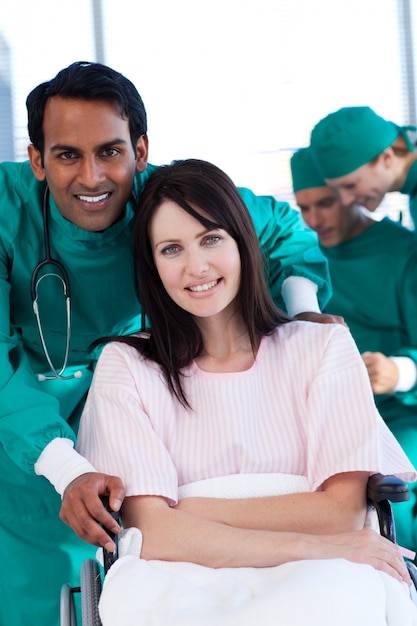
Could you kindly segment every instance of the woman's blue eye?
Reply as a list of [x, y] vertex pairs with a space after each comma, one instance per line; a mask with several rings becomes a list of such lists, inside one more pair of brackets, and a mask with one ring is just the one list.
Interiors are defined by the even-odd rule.
[[174, 254], [178, 251], [178, 246], [176, 246], [172, 245], [167, 247], [162, 250], [162, 254], [168, 256]]
[[221, 238], [219, 235], [211, 235], [206, 238], [206, 243], [210, 244], [209, 245], [217, 243]]

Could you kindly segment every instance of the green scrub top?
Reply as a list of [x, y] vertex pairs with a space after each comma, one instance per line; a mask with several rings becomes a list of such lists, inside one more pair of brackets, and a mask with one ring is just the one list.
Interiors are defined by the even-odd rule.
[[[337, 246], [328, 248], [323, 246], [322, 250], [328, 260], [333, 288], [333, 294], [326, 309], [343, 316], [361, 353], [365, 351], [380, 352], [388, 356], [405, 356], [410, 358], [417, 364], [417, 250], [414, 233], [385, 217], [381, 222], [376, 222], [357, 236]], [[409, 391], [388, 395], [379, 395], [375, 397], [379, 410], [388, 423], [404, 414], [411, 414], [417, 416], [417, 385]]]
[[[417, 363], [417, 247], [414, 233], [385, 217], [350, 240], [331, 248], [321, 247], [328, 260], [333, 289], [333, 294], [326, 308], [331, 313], [343, 315], [361, 354], [365, 351], [380, 352], [388, 356], [405, 356]], [[374, 396], [378, 410], [414, 465], [417, 466], [417, 385], [408, 391]], [[411, 488], [411, 496], [408, 502], [394, 505], [397, 538], [400, 544], [413, 550], [417, 551], [417, 508], [416, 483]]]
[[[45, 183], [36, 180], [28, 163], [0, 163], [0, 491], [2, 499], [0, 522], [0, 543], [10, 551], [9, 567], [0, 569], [0, 588], [7, 590], [0, 607], [0, 622], [21, 626], [35, 622], [51, 626], [58, 623], [59, 590], [62, 583], [79, 584], [79, 565], [84, 558], [93, 556], [93, 548], [80, 540], [59, 519], [60, 498], [46, 478], [35, 476], [33, 467], [45, 446], [58, 436], [75, 440], [78, 421], [87, 393], [96, 356], [88, 351], [90, 343], [103, 336], [131, 333], [140, 327], [140, 307], [135, 297], [130, 243], [134, 201], [130, 202], [122, 219], [104, 232], [86, 232], [64, 218], [50, 198], [49, 223], [51, 255], [67, 269], [71, 290], [71, 346], [66, 374], [81, 369], [84, 376], [67, 380], [38, 381], [37, 374], [49, 371], [40, 341], [31, 296], [31, 278], [35, 266], [45, 258], [42, 210]], [[271, 197], [258, 197], [245, 188], [240, 192], [251, 213], [267, 263], [268, 282], [275, 301], [282, 306], [281, 289], [283, 280], [290, 275], [304, 276], [317, 284], [319, 304], [324, 307], [331, 293], [327, 263], [318, 246], [316, 235], [305, 227], [298, 212]], [[65, 298], [60, 278], [46, 276], [38, 285], [38, 300], [45, 341], [55, 368], [59, 370], [64, 359], [66, 328]], [[155, 166], [149, 165], [145, 172], [135, 176], [133, 197], [137, 197]], [[54, 268], [47, 268], [46, 273], [56, 273]]]
[[414, 229], [417, 230], [417, 160], [412, 163], [412, 164], [408, 172], [403, 188], [401, 189], [401, 193], [409, 195], [409, 204], [410, 214], [414, 225]]

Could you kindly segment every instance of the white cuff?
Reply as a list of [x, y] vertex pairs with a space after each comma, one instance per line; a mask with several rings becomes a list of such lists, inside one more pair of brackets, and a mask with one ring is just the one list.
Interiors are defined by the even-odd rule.
[[396, 366], [398, 371], [398, 380], [397, 384], [394, 389], [394, 392], [405, 392], [410, 390], [416, 384], [417, 380], [417, 368], [415, 362], [411, 358], [407, 357], [394, 356], [390, 358]]
[[284, 280], [282, 287], [281, 294], [286, 306], [286, 310], [289, 316], [294, 316], [300, 313], [309, 312], [321, 313], [317, 297], [318, 286], [310, 280], [304, 277], [298, 276], [290, 276]]
[[83, 474], [97, 471], [91, 464], [74, 449], [74, 444], [70, 439], [64, 438], [54, 438], [44, 449], [35, 464], [34, 469], [36, 474], [45, 476], [54, 487], [58, 493], [62, 496], [69, 483], [76, 478]]

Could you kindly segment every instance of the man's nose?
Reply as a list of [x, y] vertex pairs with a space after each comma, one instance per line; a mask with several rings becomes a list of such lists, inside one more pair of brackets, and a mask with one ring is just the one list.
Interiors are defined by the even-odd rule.
[[309, 210], [303, 213], [303, 218], [306, 223], [311, 229], [316, 230], [320, 222], [320, 217], [319, 213], [316, 209], [312, 208], [309, 209]]
[[349, 190], [343, 189], [338, 189], [338, 194], [342, 204], [345, 206], [349, 206], [356, 201], [356, 197], [355, 193]]
[[96, 187], [99, 183], [103, 181], [104, 175], [104, 170], [101, 163], [97, 159], [93, 157], [89, 157], [82, 160], [79, 172], [79, 182], [88, 187], [92, 188]]

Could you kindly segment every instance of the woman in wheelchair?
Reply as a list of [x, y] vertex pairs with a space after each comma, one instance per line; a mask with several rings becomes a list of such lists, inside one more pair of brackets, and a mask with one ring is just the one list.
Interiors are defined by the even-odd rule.
[[78, 448], [100, 471], [121, 476], [128, 494], [121, 509], [123, 525], [119, 557], [106, 576], [99, 607], [103, 625], [163, 624], [178, 626], [277, 624], [293, 625], [417, 625], [417, 611], [409, 596], [410, 579], [399, 547], [365, 526], [366, 484], [371, 473], [394, 474], [409, 482], [417, 479], [415, 470], [377, 412], [365, 368], [347, 328], [336, 324], [317, 324], [290, 319], [274, 306], [267, 290], [258, 242], [249, 214], [232, 181], [213, 164], [187, 159], [159, 169], [151, 176], [141, 199], [132, 236], [138, 295], [143, 309], [143, 330], [134, 336], [110, 338], [100, 357], [80, 426]]

